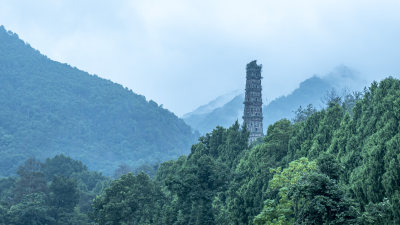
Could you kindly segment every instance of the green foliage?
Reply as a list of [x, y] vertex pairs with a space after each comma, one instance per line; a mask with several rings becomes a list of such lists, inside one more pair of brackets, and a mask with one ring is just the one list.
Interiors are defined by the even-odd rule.
[[155, 177], [158, 169], [160, 165], [160, 163], [156, 163], [152, 164], [143, 164], [140, 166], [134, 169], [133, 173], [136, 175], [137, 175], [142, 172], [148, 175], [153, 178]]
[[343, 169], [339, 162], [336, 159], [334, 155], [327, 153], [323, 152], [325, 153], [321, 153], [317, 160], [317, 165], [321, 173], [326, 175], [330, 178], [334, 180], [338, 180], [340, 176], [343, 171]]
[[[333, 96], [325, 109], [315, 112], [310, 107], [308, 111], [300, 112], [299, 119], [292, 123], [286, 120], [279, 121], [268, 128], [267, 134], [262, 143], [256, 144], [246, 151], [245, 142], [237, 142], [237, 148], [228, 149], [227, 130], [219, 127], [199, 139], [199, 143], [193, 146], [191, 155], [161, 165], [157, 178], [170, 203], [166, 208], [168, 224], [335, 224], [398, 224], [400, 212], [399, 168], [400, 154], [399, 117], [400, 81], [389, 77], [380, 83], [373, 83], [363, 94], [355, 93], [340, 98]], [[230, 128], [233, 132], [236, 141], [240, 140], [241, 134]], [[207, 221], [210, 217], [214, 222]]]
[[[379, 85], [375, 83], [362, 94], [354, 93], [341, 98], [332, 97], [325, 110], [315, 111], [311, 108], [299, 111], [299, 118], [293, 123], [287, 120], [281, 120], [270, 126], [264, 140], [247, 148], [245, 129], [240, 130], [237, 123], [228, 129], [219, 127], [199, 139], [199, 143], [193, 146], [189, 156], [162, 164], [158, 170], [156, 179], [168, 201], [161, 214], [161, 220], [165, 224], [353, 224], [396, 224], [399, 213], [399, 171], [398, 161], [399, 151], [398, 118], [400, 114], [397, 106], [389, 105], [390, 113], [385, 112], [385, 107], [379, 106], [381, 100], [371, 103], [372, 99], [377, 98], [375, 93], [387, 93], [387, 103], [399, 101], [397, 80], [389, 78]], [[379, 119], [384, 114], [385, 122]]]
[[352, 192], [355, 198], [363, 206], [367, 205], [371, 203], [378, 204], [388, 198], [391, 208], [391, 216], [394, 224], [400, 223], [398, 198], [400, 189], [399, 182], [399, 155], [400, 151], [399, 142], [399, 122], [400, 108], [398, 104], [400, 97], [400, 81], [392, 78], [384, 79], [380, 84], [373, 83], [370, 88], [366, 91], [365, 96], [360, 103], [354, 115], [354, 125], [357, 132], [358, 142], [361, 149], [360, 156], [360, 163], [350, 174], [350, 180]]
[[58, 156], [48, 159], [43, 163], [32, 158], [28, 159], [23, 166], [18, 167], [18, 177], [13, 177], [0, 179], [0, 224], [33, 224], [37, 225], [44, 224], [66, 224], [88, 225], [92, 223], [87, 214], [92, 211], [92, 200], [96, 195], [101, 193], [104, 187], [108, 183], [108, 179], [96, 172], [91, 172], [80, 162], [59, 154]]
[[343, 190], [335, 181], [324, 174], [318, 173], [318, 171], [325, 170], [316, 165], [324, 165], [320, 163], [310, 162], [305, 157], [290, 163], [288, 168], [283, 169], [279, 168], [271, 170], [275, 175], [270, 181], [269, 191], [278, 190], [278, 199], [274, 200], [270, 199], [265, 201], [264, 209], [254, 219], [254, 224], [354, 224], [358, 222], [358, 213], [354, 204], [344, 194]]
[[[41, 54], [19, 39], [17, 35], [7, 31], [1, 25], [0, 30], [0, 146], [0, 176], [7, 176], [15, 173], [19, 165], [31, 156], [41, 160], [60, 154], [65, 154], [83, 162], [91, 168], [111, 176], [113, 172], [119, 165], [124, 163], [134, 168], [146, 163], [152, 164], [178, 157], [183, 154], [189, 152], [190, 146], [198, 137], [192, 133], [191, 128], [171, 112], [158, 105], [153, 101], [147, 101], [144, 96], [138, 95], [120, 85], [87, 73], [65, 64], [53, 61]], [[67, 173], [73, 172], [66, 168]]]
[[10, 207], [7, 217], [10, 224], [17, 225], [25, 225], [46, 224], [57, 224], [54, 218], [50, 216], [50, 209], [46, 203], [46, 195], [43, 193], [33, 193], [25, 195], [19, 203], [14, 205]]
[[168, 177], [165, 181], [167, 187], [172, 196], [170, 198], [176, 198], [177, 202], [176, 209], [175, 209], [178, 213], [175, 224], [214, 224], [214, 216], [211, 209], [214, 194], [224, 187], [223, 186], [228, 178], [227, 175], [229, 171], [227, 167], [222, 164], [217, 162], [210, 156], [200, 153], [206, 151], [205, 146], [201, 143], [192, 148], [192, 153], [174, 175]]
[[294, 131], [289, 140], [288, 146], [288, 150], [287, 161], [291, 161], [303, 157], [307, 157], [310, 150], [313, 144], [314, 140], [318, 133], [320, 125], [325, 116], [325, 110], [322, 110], [311, 115], [304, 121], [294, 124]]
[[157, 172], [156, 181], [160, 186], [169, 204], [163, 207], [160, 220], [162, 224], [219, 224], [224, 221], [228, 224], [228, 218], [224, 217], [223, 212], [227, 212], [226, 204], [227, 198], [227, 188], [235, 173], [235, 168], [243, 152], [247, 148], [248, 134], [247, 130], [240, 127], [237, 121], [232, 127], [225, 129], [221, 127], [217, 127], [213, 132], [200, 138], [198, 144], [192, 146], [191, 153], [188, 157], [181, 157], [176, 161], [171, 161], [161, 164]]
[[110, 183], [110, 187], [106, 188], [104, 194], [96, 198], [93, 203], [93, 217], [96, 222], [100, 224], [161, 224], [160, 215], [162, 207], [165, 202], [165, 198], [159, 186], [149, 178], [147, 174], [141, 173], [135, 177], [131, 172]]
[[373, 203], [371, 202], [365, 207], [365, 211], [362, 216], [361, 218], [362, 222], [362, 224], [393, 224], [393, 219], [391, 210], [392, 206], [390, 204], [389, 200], [385, 198], [382, 202], [377, 203]]
[[55, 210], [64, 212], [72, 212], [75, 207], [79, 201], [79, 191], [77, 187], [77, 183], [76, 180], [69, 178], [69, 179], [63, 176], [55, 176], [53, 179], [49, 188], [50, 194], [49, 198], [50, 204]]
[[269, 171], [269, 169], [284, 165], [282, 161], [288, 150], [288, 142], [293, 128], [290, 121], [284, 119], [268, 127], [268, 134], [264, 139], [264, 143], [256, 146], [245, 152], [238, 165], [235, 171], [235, 179], [231, 184], [228, 191], [228, 198], [227, 203], [231, 219], [236, 224], [247, 224], [251, 222], [253, 217], [259, 213], [262, 210], [264, 201], [267, 197], [266, 191], [268, 187], [268, 182], [273, 176], [269, 173], [265, 171]]
[[44, 173], [43, 172], [43, 164], [40, 162], [32, 158], [31, 158], [26, 161], [24, 165], [19, 167], [17, 174], [20, 176], [16, 183], [13, 192], [14, 200], [18, 202], [26, 195], [37, 193], [47, 193], [47, 185]]
[[7, 208], [2, 205], [0, 205], [0, 225], [4, 225], [8, 224], [7, 213]]
[[336, 184], [336, 182], [324, 174], [313, 172], [302, 176], [290, 189], [289, 195], [291, 199], [293, 199], [295, 212], [294, 212], [295, 224], [357, 224], [359, 215], [355, 206], [344, 194], [344, 193], [340, 186]]
[[11, 177], [7, 178], [0, 178], [0, 204], [3, 202], [10, 202], [12, 199], [12, 192], [15, 188], [16, 179], [14, 177]]
[[74, 160], [69, 157], [62, 155], [56, 155], [55, 157], [46, 159], [43, 165], [46, 177], [47, 180], [51, 180], [55, 176], [62, 176], [69, 177], [73, 175], [75, 173], [80, 173], [88, 170], [88, 168], [80, 161]]
[[301, 105], [295, 112], [295, 116], [293, 120], [294, 123], [296, 123], [304, 121], [310, 116], [314, 114], [317, 110], [310, 104], [305, 108], [304, 109]]
[[278, 198], [275, 204], [275, 200], [267, 200], [265, 205], [263, 209], [260, 214], [255, 217], [254, 222], [256, 224], [293, 224], [295, 217], [294, 212], [296, 209], [297, 203], [289, 194], [290, 189], [305, 175], [314, 171], [317, 169], [316, 164], [314, 161], [309, 162], [307, 158], [301, 158], [298, 160], [292, 161], [287, 168], [282, 170], [279, 166], [277, 169], [271, 169], [270, 172], [274, 174], [273, 178], [270, 180], [269, 185], [268, 191], [272, 192], [274, 191], [278, 191]]

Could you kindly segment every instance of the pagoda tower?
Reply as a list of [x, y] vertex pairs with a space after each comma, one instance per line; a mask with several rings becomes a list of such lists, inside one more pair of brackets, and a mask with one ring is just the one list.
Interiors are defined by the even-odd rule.
[[263, 124], [262, 101], [262, 97], [261, 90], [262, 92], [261, 80], [262, 78], [261, 73], [262, 65], [257, 65], [256, 59], [246, 65], [246, 81], [244, 107], [243, 121], [246, 126], [248, 131], [250, 132], [249, 137], [249, 143], [251, 143], [258, 138], [263, 136]]

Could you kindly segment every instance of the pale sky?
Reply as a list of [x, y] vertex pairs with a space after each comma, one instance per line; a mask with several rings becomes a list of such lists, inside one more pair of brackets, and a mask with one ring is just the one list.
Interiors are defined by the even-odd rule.
[[380, 79], [389, 75], [399, 77], [400, 73], [400, 0], [253, 0], [240, 1], [230, 0], [201, 0], [197, 1], [181, 0], [117, 0], [113, 1], [87, 0], [74, 1], [70, 0], [0, 0], [0, 24], [19, 35], [24, 40], [50, 58], [71, 65], [88, 72], [121, 84], [146, 97], [155, 101], [180, 116], [213, 99], [218, 96], [237, 89], [244, 89], [245, 75], [245, 64], [256, 58], [263, 66], [263, 98], [272, 99], [281, 95], [290, 93], [300, 82], [314, 74], [326, 74], [338, 65], [346, 65], [356, 70], [368, 81]]

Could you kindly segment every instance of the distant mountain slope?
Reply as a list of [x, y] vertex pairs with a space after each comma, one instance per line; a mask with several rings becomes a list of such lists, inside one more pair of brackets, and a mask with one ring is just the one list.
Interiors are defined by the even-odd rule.
[[205, 114], [210, 113], [216, 109], [221, 107], [232, 100], [234, 98], [242, 93], [242, 90], [236, 90], [218, 97], [210, 102], [195, 109], [195, 110], [184, 115], [183, 116], [182, 118], [188, 118], [192, 116], [201, 115]]
[[[294, 111], [300, 107], [298, 106], [306, 107], [309, 103], [320, 109], [323, 105], [322, 101], [321, 101], [328, 91], [334, 89], [340, 92], [344, 88], [356, 90], [366, 84], [364, 82], [359, 80], [354, 71], [344, 66], [337, 67], [333, 72], [321, 77], [313, 75], [314, 76], [304, 81], [290, 94], [286, 96], [282, 96], [272, 101], [263, 107], [264, 121], [264, 129], [266, 130], [269, 125], [283, 118], [293, 119], [294, 115]], [[229, 127], [236, 120], [242, 121], [244, 93], [242, 94], [238, 95], [229, 102], [222, 106], [214, 109], [212, 112], [194, 115], [192, 114], [188, 114], [189, 116], [183, 118], [185, 122], [201, 133], [204, 134], [210, 131], [217, 126]]]
[[116, 83], [94, 76], [65, 64], [59, 63], [51, 60], [19, 39], [17, 35], [7, 31], [1, 25], [0, 33], [0, 176], [13, 173], [20, 164], [29, 157], [35, 157], [41, 159], [62, 153], [82, 161], [91, 168], [111, 175], [122, 162], [134, 167], [146, 163], [167, 160], [189, 152], [191, 145], [196, 139], [190, 127], [172, 113], [151, 101], [146, 101], [144, 96], [138, 95]]
[[185, 122], [201, 133], [204, 134], [213, 130], [217, 126], [229, 127], [234, 122], [240, 118], [243, 112], [243, 106], [244, 95], [238, 95], [228, 102], [221, 107], [219, 107], [208, 113], [200, 114], [194, 114], [184, 118]]
[[329, 91], [334, 90], [340, 95], [343, 90], [352, 91], [359, 90], [366, 85], [366, 81], [361, 80], [358, 76], [356, 72], [345, 66], [339, 66], [330, 73], [320, 77], [315, 75], [300, 83], [299, 87], [290, 94], [286, 96], [282, 96], [270, 102], [270, 103], [263, 107], [264, 121], [264, 129], [267, 129], [268, 125], [272, 124], [277, 121], [283, 118], [291, 119], [295, 117], [295, 112], [300, 106], [305, 107], [309, 104], [312, 104], [315, 108], [320, 109], [325, 106], [323, 101]]
[[294, 111], [299, 108], [299, 106], [305, 107], [309, 104], [311, 104], [318, 108], [320, 108], [322, 104], [322, 99], [326, 92], [333, 88], [332, 84], [321, 78], [316, 76], [314, 76], [302, 82], [297, 89], [296, 89], [290, 94], [286, 96], [282, 96], [272, 101], [267, 105], [263, 107], [264, 121], [265, 130], [268, 125], [272, 124], [280, 119], [285, 118], [292, 119], [294, 116]]

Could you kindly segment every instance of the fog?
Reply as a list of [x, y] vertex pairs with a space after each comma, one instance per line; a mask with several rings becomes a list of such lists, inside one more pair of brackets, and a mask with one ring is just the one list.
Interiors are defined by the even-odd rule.
[[88, 72], [121, 84], [155, 101], [180, 116], [219, 96], [237, 89], [244, 89], [246, 63], [254, 59], [263, 65], [263, 94], [265, 98], [271, 99], [291, 92], [300, 82], [314, 74], [327, 74], [339, 65], [345, 65], [357, 71], [360, 76], [368, 82], [390, 76], [398, 77], [400, 73], [400, 65], [397, 61], [400, 57], [400, 2], [395, 0], [365, 1], [358, 0], [296, 1], [291, 0], [271, 1], [188, 1], [180, 0], [158, 1], [153, 0], [141, 1], [69, 1], [65, 0], [13, 1], [0, 0], [0, 23], [47, 56], [52, 59], [72, 65]]

